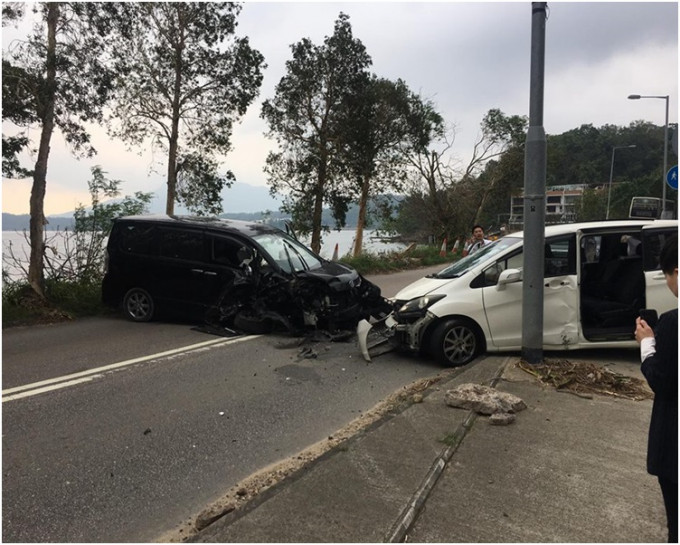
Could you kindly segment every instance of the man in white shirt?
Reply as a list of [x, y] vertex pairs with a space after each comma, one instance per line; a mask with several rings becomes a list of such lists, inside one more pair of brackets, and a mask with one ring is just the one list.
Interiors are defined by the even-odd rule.
[[473, 238], [471, 242], [467, 248], [467, 255], [471, 254], [475, 252], [486, 245], [491, 243], [492, 241], [484, 238], [484, 228], [480, 225], [474, 225], [472, 232]]

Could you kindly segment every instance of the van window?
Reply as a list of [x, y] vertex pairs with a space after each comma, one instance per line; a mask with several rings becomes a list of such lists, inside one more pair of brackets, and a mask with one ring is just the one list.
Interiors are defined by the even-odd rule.
[[[547, 240], [544, 249], [544, 278], [576, 274], [576, 249], [575, 234]], [[523, 254], [521, 250], [498, 261], [484, 271], [479, 279], [470, 286], [474, 287], [483, 287], [496, 285], [500, 273], [507, 269], [522, 269], [524, 265], [523, 260]]]
[[239, 249], [243, 247], [243, 243], [227, 238], [221, 238], [211, 237], [211, 258], [213, 262], [235, 268], [239, 268], [240, 264], [238, 254]]
[[644, 270], [649, 271], [660, 270], [659, 259], [661, 250], [666, 240], [672, 236], [677, 235], [678, 231], [676, 229], [662, 230], [643, 230], [643, 248]]
[[576, 243], [575, 234], [547, 240], [545, 244], [544, 255], [545, 262], [544, 275], [547, 278], [568, 275], [576, 275]]
[[520, 251], [496, 262], [482, 272], [481, 277], [477, 277], [482, 281], [473, 282], [470, 287], [484, 287], [496, 285], [501, 272], [507, 269], [522, 269], [523, 265], [523, 252]]
[[163, 257], [195, 261], [200, 260], [203, 256], [203, 234], [199, 232], [178, 230], [176, 229], [161, 229], [160, 246], [160, 255]]
[[119, 230], [114, 230], [119, 232], [119, 246], [123, 251], [135, 254], [142, 254], [149, 255], [154, 253], [154, 237], [156, 230], [154, 226], [141, 224], [137, 225], [133, 224], [123, 224]]
[[586, 236], [581, 239], [581, 243], [582, 263], [595, 263], [599, 262], [599, 258], [601, 245], [601, 236], [597, 235], [593, 236]]

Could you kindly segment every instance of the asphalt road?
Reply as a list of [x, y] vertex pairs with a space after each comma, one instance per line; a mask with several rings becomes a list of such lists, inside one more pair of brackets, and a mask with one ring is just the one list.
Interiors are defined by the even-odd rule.
[[[317, 359], [301, 358], [298, 346], [290, 346], [291, 338], [275, 336], [223, 338], [193, 330], [190, 324], [165, 323], [135, 324], [112, 318], [3, 331], [3, 542], [151, 542], [198, 512], [243, 478], [332, 434], [391, 393], [419, 378], [436, 375], [443, 369], [432, 362], [391, 352], [366, 364], [354, 343], [316, 343]], [[428, 270], [373, 277], [388, 297]]]

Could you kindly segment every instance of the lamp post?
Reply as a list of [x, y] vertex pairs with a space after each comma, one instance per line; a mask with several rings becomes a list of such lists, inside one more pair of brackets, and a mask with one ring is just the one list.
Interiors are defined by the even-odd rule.
[[627, 149], [634, 148], [637, 146], [634, 144], [626, 146], [614, 146], [612, 149], [611, 165], [610, 172], [610, 177], [609, 182], [607, 203], [606, 214], [606, 219], [609, 220], [609, 212], [610, 204], [611, 192], [613, 177], [614, 162], [615, 152], [618, 149]]
[[668, 152], [668, 134], [669, 102], [669, 95], [660, 96], [654, 95], [648, 96], [633, 94], [628, 96], [628, 99], [637, 100], [637, 99], [650, 98], [665, 99], [665, 116], [664, 139], [663, 172], [662, 170], [662, 198], [661, 217], [664, 217], [666, 209], [666, 175], [668, 168], [667, 160]]

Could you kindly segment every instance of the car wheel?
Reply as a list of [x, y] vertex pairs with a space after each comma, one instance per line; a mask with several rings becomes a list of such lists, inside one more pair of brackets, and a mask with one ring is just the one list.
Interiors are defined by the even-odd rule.
[[471, 361], [477, 356], [481, 349], [482, 344], [478, 334], [470, 323], [466, 321], [454, 319], [446, 321], [438, 325], [431, 338], [430, 351], [437, 361], [445, 365], [456, 367], [464, 365]]
[[237, 329], [250, 334], [262, 334], [271, 332], [272, 328], [271, 321], [265, 318], [263, 318], [244, 312], [238, 312], [234, 318], [234, 327]]
[[153, 316], [155, 306], [151, 295], [146, 291], [140, 288], [131, 288], [125, 295], [123, 301], [124, 314], [131, 320], [137, 322], [147, 322], [151, 320]]

